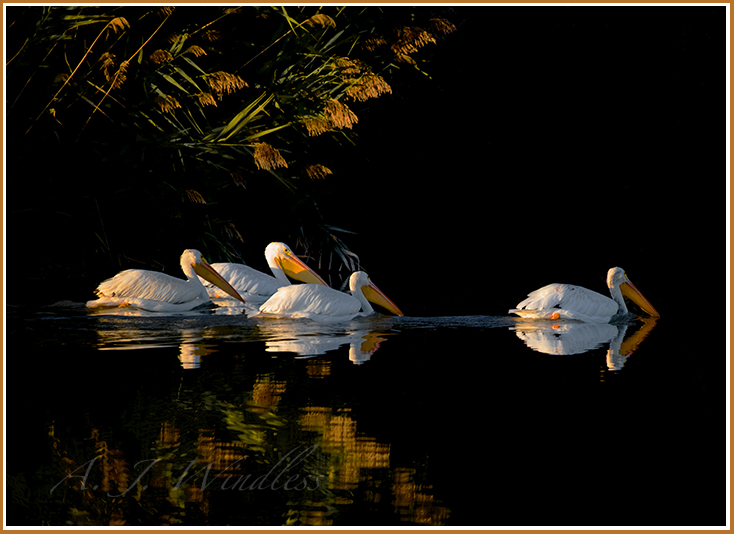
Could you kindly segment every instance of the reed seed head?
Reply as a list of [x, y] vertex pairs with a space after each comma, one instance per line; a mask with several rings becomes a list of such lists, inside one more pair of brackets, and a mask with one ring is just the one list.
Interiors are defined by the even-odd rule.
[[254, 158], [257, 168], [264, 170], [272, 170], [279, 167], [288, 167], [287, 163], [278, 150], [266, 143], [258, 143], [255, 145]]
[[333, 173], [330, 169], [320, 164], [314, 164], [306, 167], [305, 171], [309, 178], [313, 180], [325, 179], [328, 175], [332, 175]]

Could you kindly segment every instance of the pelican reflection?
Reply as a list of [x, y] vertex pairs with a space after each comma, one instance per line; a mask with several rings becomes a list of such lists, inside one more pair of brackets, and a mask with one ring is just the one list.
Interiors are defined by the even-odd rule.
[[202, 357], [208, 355], [217, 351], [216, 345], [210, 343], [206, 343], [204, 336], [204, 329], [198, 328], [186, 329], [181, 331], [181, 341], [179, 347], [179, 359], [184, 369], [196, 369], [200, 367]]
[[556, 322], [517, 320], [515, 326], [509, 328], [533, 351], [555, 355], [566, 355], [581, 354], [607, 345], [607, 366], [609, 370], [621, 370], [625, 361], [647, 336], [656, 323], [657, 318], [643, 318], [641, 327], [635, 328], [638, 323], [607, 324], [596, 324], [567, 321]]
[[143, 329], [128, 326], [122, 329], [97, 330], [98, 339], [97, 350], [129, 350], [174, 347], [178, 345], [180, 365], [185, 369], [196, 369], [200, 367], [202, 357], [217, 351], [215, 339], [205, 337], [205, 328], [189, 328], [176, 331], [153, 332]]
[[258, 326], [258, 333], [266, 342], [266, 351], [271, 353], [288, 352], [296, 353], [298, 358], [309, 358], [321, 355], [339, 349], [345, 345], [349, 346], [349, 360], [358, 365], [365, 363], [378, 350], [389, 334], [377, 328], [371, 328], [360, 320], [342, 324], [327, 325], [306, 320], [284, 321], [269, 320], [261, 322]]

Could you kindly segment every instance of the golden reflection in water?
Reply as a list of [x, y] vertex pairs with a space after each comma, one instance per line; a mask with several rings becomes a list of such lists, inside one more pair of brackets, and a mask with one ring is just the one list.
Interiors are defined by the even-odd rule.
[[[185, 524], [187, 510], [193, 505], [204, 516], [209, 516], [212, 500], [219, 493], [203, 486], [203, 469], [213, 485], [249, 483], [275, 465], [289, 447], [313, 448], [314, 453], [298, 468], [319, 481], [318, 489], [288, 492], [288, 509], [283, 511], [284, 523], [291, 525], [328, 526], [338, 522], [339, 512], [353, 506], [357, 499], [384, 506], [389, 503], [400, 521], [423, 525], [444, 525], [450, 510], [434, 497], [432, 486], [416, 482], [414, 468], [391, 465], [391, 445], [359, 430], [358, 420], [349, 407], [338, 408], [310, 405], [302, 407], [297, 417], [280, 412], [279, 405], [288, 391], [288, 381], [277, 379], [275, 372], [255, 375], [249, 394], [231, 402], [216, 398], [216, 393], [206, 392], [206, 414], [214, 413], [226, 429], [202, 425], [185, 431], [180, 421], [204, 421], [183, 406], [174, 418], [169, 417], [158, 422], [157, 439], [152, 443], [153, 457], [146, 484], [151, 488], [145, 491], [141, 482], [129, 494], [161, 525]], [[295, 338], [322, 338], [331, 349], [349, 345], [350, 361], [363, 364], [388, 338], [388, 334], [365, 330], [294, 333], [290, 326], [277, 325], [282, 331], [261, 331], [253, 338], [274, 343], [273, 347], [292, 349], [296, 344], [278, 345], [281, 341]], [[96, 436], [95, 449], [101, 451], [105, 460], [98, 465], [105, 486], [118, 493], [124, 492], [147, 464], [135, 466], [140, 461], [121, 450], [111, 450]], [[169, 333], [163, 344], [148, 332], [114, 329], [99, 331], [101, 350], [171, 345], [174, 340]], [[202, 329], [187, 329], [177, 333], [181, 364], [186, 370], [198, 367], [202, 358], [216, 350]], [[308, 348], [304, 379], [318, 381], [331, 375], [331, 360], [314, 357], [312, 343]], [[100, 524], [100, 517], [109, 517], [109, 524], [126, 525], [123, 507], [119, 504], [115, 510], [89, 512], [88, 524]], [[80, 467], [67, 458], [67, 472]], [[73, 509], [94, 510], [94, 505], [88, 503]], [[162, 506], [155, 498], [164, 499], [170, 506]], [[79, 524], [86, 524], [80, 515]]]
[[[214, 429], [199, 429], [194, 443], [180, 443], [180, 431], [169, 422], [163, 422], [159, 436], [157, 461], [151, 468], [152, 477], [149, 485], [167, 492], [166, 500], [183, 514], [187, 503], [195, 503], [200, 511], [206, 515], [209, 511], [209, 500], [210, 492], [203, 487], [205, 483], [218, 487], [223, 485], [225, 480], [241, 476], [247, 467], [247, 450], [241, 442], [222, 441], [216, 438]], [[181, 450], [193, 448], [196, 452], [195, 457], [188, 460], [190, 464], [183, 465], [181, 461]], [[174, 524], [180, 522], [178, 518], [169, 514], [161, 518], [164, 524]]]
[[435, 501], [434, 497], [426, 490], [432, 490], [430, 486], [424, 487], [414, 482], [415, 469], [409, 468], [396, 468], [392, 490], [394, 498], [392, 503], [402, 520], [427, 525], [443, 525], [449, 516], [449, 510]]
[[[59, 493], [68, 511], [67, 525], [96, 526], [100, 525], [121, 526], [126, 525], [123, 500], [114, 498], [110, 500], [109, 495], [120, 495], [127, 494], [139, 501], [142, 494], [142, 488], [129, 488], [133, 477], [122, 450], [109, 447], [107, 441], [101, 438], [99, 429], [92, 427], [88, 438], [83, 440], [82, 446], [69, 453], [62, 442], [56, 435], [55, 423], [50, 423], [48, 434], [57, 464], [60, 469], [54, 473], [54, 484], [48, 495]], [[79, 454], [85, 454], [84, 448], [90, 457], [82, 463], [78, 461]]]
[[306, 368], [307, 373], [310, 378], [321, 379], [325, 378], [329, 376], [331, 372], [331, 362], [326, 360], [314, 359], [308, 361]]
[[[286, 384], [264, 377], [260, 381], [267, 393], [257, 399], [261, 413], [253, 412], [254, 421], [246, 422], [245, 411], [223, 402], [218, 403], [230, 429], [240, 431], [235, 440], [222, 440], [215, 428], [200, 428], [194, 433], [184, 433], [173, 421], [161, 421], [154, 447], [154, 456], [140, 465], [138, 459], [130, 462], [122, 450], [109, 447], [96, 428], [92, 429], [89, 448], [97, 454], [88, 483], [99, 480], [102, 491], [126, 497], [116, 500], [94, 491], [81, 491], [78, 470], [82, 467], [65, 451], [52, 426], [49, 433], [60, 464], [69, 479], [60, 491], [71, 491], [77, 499], [68, 499], [71, 522], [78, 525], [126, 525], [126, 499], [133, 499], [160, 525], [183, 524], [191, 505], [206, 517], [210, 514], [212, 496], [222, 493], [215, 488], [234, 487], [240, 484], [250, 484], [277, 462], [266, 436], [258, 436], [269, 420], [269, 429], [285, 430], [285, 422], [270, 420], [278, 417], [271, 410]], [[374, 503], [390, 503], [400, 521], [426, 525], [443, 525], [449, 517], [449, 510], [433, 497], [432, 487], [415, 482], [415, 469], [391, 465], [389, 444], [360, 432], [350, 408], [336, 409], [320, 406], [304, 407], [299, 418], [290, 422], [313, 436], [303, 447], [314, 449], [313, 462], [302, 465], [309, 474], [319, 479], [318, 489], [309, 493], [294, 491], [289, 494], [288, 510], [282, 511], [288, 525], [333, 526], [340, 510], [353, 504], [356, 497]], [[142, 482], [136, 479], [149, 464], [148, 479]], [[385, 470], [391, 470], [392, 483], [384, 484]], [[206, 470], [208, 483], [216, 489], [205, 487], [203, 476]], [[164, 499], [170, 506], [162, 506], [158, 499]]]
[[286, 390], [286, 382], [274, 380], [269, 373], [264, 375], [258, 375], [253, 390], [253, 403], [258, 407], [263, 409], [273, 407], [277, 405]]
[[511, 329], [532, 350], [546, 354], [561, 355], [581, 354], [606, 345], [608, 347], [606, 359], [608, 370], [613, 371], [621, 370], [626, 360], [649, 334], [656, 322], [656, 318], [642, 318], [642, 325], [632, 324], [596, 324], [573, 322], [562, 322], [518, 319]]
[[225, 478], [238, 475], [242, 470], [243, 464], [242, 459], [247, 456], [245, 444], [238, 441], [229, 442], [216, 439], [214, 429], [200, 429], [197, 442], [197, 459], [198, 463], [207, 467], [211, 466], [211, 471], [219, 477]]
[[96, 450], [99, 459], [98, 461], [101, 473], [101, 483], [98, 488], [105, 493], [109, 492], [118, 494], [128, 491], [130, 481], [130, 475], [121, 450], [117, 449], [110, 449], [106, 441], [100, 439], [98, 429], [94, 428], [90, 439], [94, 440], [96, 444]]
[[348, 409], [334, 413], [329, 408], [319, 407], [307, 407], [301, 418], [301, 425], [304, 429], [318, 433], [317, 443], [322, 451], [338, 461], [330, 463], [328, 471], [328, 488], [339, 490], [354, 490], [362, 478], [362, 470], [389, 467], [390, 445], [377, 442], [374, 438], [366, 436], [357, 433], [357, 423], [350, 415]]
[[[324, 482], [329, 490], [343, 491], [353, 495], [360, 487], [368, 500], [376, 503], [390, 499], [401, 521], [430, 525], [443, 525], [449, 515], [449, 509], [437, 502], [429, 491], [433, 488], [420, 486], [413, 481], [414, 469], [397, 467], [394, 471], [394, 481], [389, 488], [379, 484], [379, 476], [373, 476], [372, 470], [391, 469], [390, 456], [390, 444], [381, 442], [373, 437], [360, 433], [349, 409], [344, 409], [335, 411], [327, 407], [310, 406], [303, 409], [300, 423], [303, 429], [318, 433], [315, 442], [328, 457], [328, 475]], [[330, 522], [318, 523], [314, 522], [315, 516], [309, 516], [310, 525], [328, 525]]]

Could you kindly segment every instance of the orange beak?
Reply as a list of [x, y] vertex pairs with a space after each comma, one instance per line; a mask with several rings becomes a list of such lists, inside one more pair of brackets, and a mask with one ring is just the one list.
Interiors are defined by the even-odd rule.
[[639, 306], [642, 311], [653, 317], [659, 317], [659, 314], [652, 305], [628, 279], [619, 286], [622, 294]]
[[396, 315], [400, 316], [404, 315], [398, 307], [380, 290], [370, 281], [369, 285], [362, 288], [365, 298], [369, 301], [379, 306]]
[[215, 270], [202, 257], [202, 264], [193, 263], [192, 266], [197, 275], [201, 277], [227, 293], [234, 298], [244, 303], [245, 301], [231, 285]]
[[284, 257], [282, 256], [276, 257], [275, 260], [286, 275], [291, 278], [306, 283], [323, 285], [328, 287], [328, 284], [314, 271], [298, 258], [294, 255], [289, 254]]

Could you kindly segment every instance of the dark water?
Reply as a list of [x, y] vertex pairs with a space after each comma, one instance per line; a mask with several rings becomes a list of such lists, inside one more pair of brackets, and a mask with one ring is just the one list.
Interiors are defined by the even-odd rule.
[[704, 327], [683, 328], [672, 320], [593, 326], [559, 322], [535, 323], [504, 317], [376, 317], [323, 326], [310, 321], [256, 320], [219, 309], [169, 316], [120, 311], [115, 315], [90, 315], [82, 305], [67, 303], [36, 309], [9, 306], [6, 312], [6, 469], [7, 525], [330, 525], [623, 526], [724, 525], [726, 521], [726, 371], [724, 346], [704, 345]]

